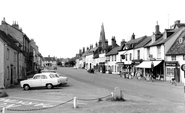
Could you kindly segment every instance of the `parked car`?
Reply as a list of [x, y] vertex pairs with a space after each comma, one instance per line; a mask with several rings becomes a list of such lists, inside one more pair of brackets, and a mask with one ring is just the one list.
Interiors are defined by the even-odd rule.
[[57, 86], [61, 84], [61, 81], [59, 77], [56, 77], [55, 73], [38, 73], [40, 74], [36, 74], [33, 76], [34, 77], [26, 80], [22, 80], [20, 83], [22, 89], [23, 88], [25, 90], [29, 90], [30, 88], [39, 87], [47, 87], [49, 89], [54, 88], [52, 87]]
[[56, 70], [42, 70], [41, 73], [55, 73], [56, 76], [60, 78], [61, 84], [61, 85], [66, 84], [67, 84], [68, 80], [68, 78], [64, 76], [63, 76], [55, 71]]

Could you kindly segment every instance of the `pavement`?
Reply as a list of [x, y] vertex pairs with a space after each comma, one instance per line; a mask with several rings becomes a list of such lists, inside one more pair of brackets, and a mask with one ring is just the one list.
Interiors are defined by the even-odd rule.
[[140, 82], [144, 82], [157, 85], [170, 86], [178, 88], [184, 88], [181, 86], [184, 86], [184, 84], [180, 82], [177, 82], [177, 85], [172, 84], [168, 81], [159, 80], [155, 80], [151, 81], [152, 80], [146, 80], [143, 78], [139, 79], [135, 78], [129, 79], [121, 77], [119, 76], [121, 75], [114, 74], [110, 74], [98, 72], [95, 72], [96, 75], [96, 73], [107, 76], [118, 77], [119, 79], [119, 77], [124, 79], [138, 81]]

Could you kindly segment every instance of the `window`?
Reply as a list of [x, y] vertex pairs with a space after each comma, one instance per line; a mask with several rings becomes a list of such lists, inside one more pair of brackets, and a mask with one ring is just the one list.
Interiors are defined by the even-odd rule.
[[117, 56], [115, 54], [115, 62], [117, 58], [116, 59]]
[[7, 80], [9, 80], [10, 73], [9, 68], [9, 66], [7, 66]]
[[9, 48], [7, 48], [7, 60], [9, 60], [9, 56], [10, 52]]
[[43, 75], [41, 75], [41, 79], [47, 79], [47, 76]]
[[137, 59], [140, 59], [140, 50], [138, 50], [137, 53], [138, 57], [137, 55]]
[[171, 60], [174, 61], [176, 61], [176, 56], [174, 54], [172, 57], [171, 55]]
[[132, 54], [130, 52], [130, 60], [132, 60]]
[[167, 75], [169, 76], [173, 76], [174, 74], [174, 68], [167, 68]]
[[183, 60], [185, 60], [185, 55], [183, 55]]
[[14, 62], [16, 62], [16, 52], [14, 52]]
[[39, 75], [37, 75], [32, 78], [34, 79], [40, 79], [42, 77]]
[[157, 46], [157, 58], [160, 59], [161, 57], [161, 46]]
[[50, 78], [56, 78], [55, 74], [50, 74], [50, 76], [49, 74]]
[[147, 48], [147, 55], [149, 59], [150, 57], [150, 48]]
[[125, 56], [126, 58], [126, 62], [127, 60], [127, 54]]

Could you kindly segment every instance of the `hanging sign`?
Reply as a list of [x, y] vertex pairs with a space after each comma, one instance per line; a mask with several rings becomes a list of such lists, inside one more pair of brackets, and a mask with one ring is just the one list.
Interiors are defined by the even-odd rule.
[[181, 64], [181, 68], [184, 72], [185, 70], [185, 64], [183, 64], [182, 66]]

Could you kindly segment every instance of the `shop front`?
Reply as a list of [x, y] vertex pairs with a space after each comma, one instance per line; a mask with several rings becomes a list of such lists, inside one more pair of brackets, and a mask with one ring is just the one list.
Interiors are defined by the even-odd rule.
[[153, 79], [161, 80], [164, 80], [163, 67], [163, 61], [161, 60], [151, 60], [147, 61], [144, 61], [138, 65], [134, 67], [138, 68], [136, 69], [138, 73], [139, 73], [141, 77], [146, 77], [144, 78], [151, 77], [152, 75]]
[[139, 60], [132, 60], [133, 70], [132, 68], [134, 75], [135, 75], [137, 71], [140, 71], [141, 73], [142, 69], [138, 68], [135, 67], [137, 66], [144, 61], [141, 59], [137, 59]]
[[169, 81], [173, 78], [175, 78], [176, 82], [180, 82], [180, 69], [178, 61], [167, 61], [165, 62], [166, 72], [166, 80]]
[[99, 72], [104, 73], [105, 73], [106, 69], [105, 68], [105, 62], [100, 62], [99, 65]]

